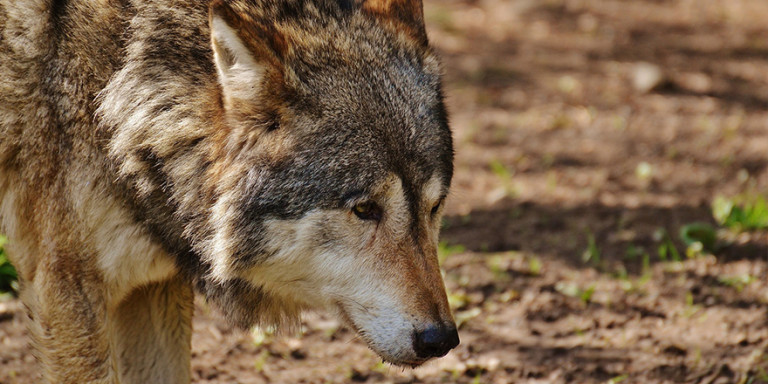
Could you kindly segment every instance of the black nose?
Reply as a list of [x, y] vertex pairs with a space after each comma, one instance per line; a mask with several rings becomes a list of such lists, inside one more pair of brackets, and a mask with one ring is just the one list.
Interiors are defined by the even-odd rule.
[[418, 357], [423, 358], [438, 357], [442, 357], [459, 344], [459, 337], [456, 328], [452, 327], [429, 327], [422, 331], [415, 331], [413, 337], [413, 343], [414, 349]]

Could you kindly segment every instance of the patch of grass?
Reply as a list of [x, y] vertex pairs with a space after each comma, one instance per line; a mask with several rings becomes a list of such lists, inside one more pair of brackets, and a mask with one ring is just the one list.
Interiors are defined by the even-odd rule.
[[269, 356], [269, 351], [265, 349], [254, 359], [253, 367], [256, 372], [258, 373], [262, 372]]
[[757, 375], [755, 376], [757, 380], [762, 380], [760, 381], [768, 382], [768, 372], [763, 368], [761, 366], [758, 370]]
[[440, 242], [438, 245], [438, 258], [441, 265], [447, 260], [447, 258], [453, 255], [462, 253], [466, 251], [466, 247], [460, 244], [456, 245], [451, 245], [446, 242]]
[[695, 303], [693, 294], [690, 292], [686, 292], [685, 301], [686, 304], [682, 314], [682, 316], [686, 318], [690, 318], [701, 310], [702, 306]]
[[390, 368], [387, 364], [382, 361], [379, 361], [375, 363], [371, 369], [372, 371], [377, 372], [382, 374], [386, 374], [390, 372]]
[[558, 282], [555, 286], [555, 290], [562, 294], [566, 296], [578, 298], [582, 301], [583, 304], [589, 304], [591, 301], [594, 293], [596, 289], [595, 284], [591, 285], [585, 289], [580, 288], [579, 286], [574, 283]]
[[542, 267], [542, 262], [536, 257], [531, 257], [529, 260], [529, 272], [531, 276], [536, 276], [540, 275]]
[[644, 248], [630, 243], [625, 251], [623, 258], [626, 260], [633, 261], [640, 259], [646, 252]]
[[711, 225], [707, 223], [690, 223], [680, 228], [680, 238], [686, 245], [690, 245], [696, 242], [701, 242], [705, 250], [711, 251], [715, 251], [717, 238], [717, 234], [715, 228]]
[[622, 375], [612, 378], [607, 381], [607, 384], [617, 384], [624, 381], [625, 380], [629, 377], [627, 374], [622, 374]]
[[509, 272], [509, 256], [504, 254], [497, 254], [499, 255], [494, 255], [486, 259], [486, 263], [489, 269], [493, 273], [495, 281], [506, 281], [510, 279]]
[[591, 301], [596, 288], [595, 285], [590, 285], [590, 286], [580, 292], [579, 297], [580, 300], [585, 304], [589, 304]]
[[642, 274], [638, 282], [640, 285], [644, 285], [651, 280], [653, 276], [653, 272], [650, 265], [650, 256], [648, 253], [644, 253], [642, 261]]
[[465, 311], [461, 311], [455, 314], [454, 318], [457, 326], [460, 329], [470, 320], [480, 315], [482, 311], [478, 306], [473, 308]]
[[251, 340], [255, 347], [259, 347], [263, 345], [269, 345], [273, 342], [276, 331], [275, 327], [268, 327], [264, 328], [260, 327], [254, 327], [251, 331]]
[[7, 242], [7, 240], [4, 236], [0, 235], [0, 293], [14, 293], [18, 291], [18, 281], [17, 283], [18, 276], [15, 269], [8, 259], [7, 255], [4, 250], [4, 246]]
[[695, 349], [694, 347], [693, 355], [694, 357], [693, 362], [694, 366], [698, 367], [701, 363], [702, 359], [702, 353], [701, 348], [697, 347]]
[[712, 212], [714, 217], [720, 225], [727, 228], [738, 232], [754, 230], [763, 230], [768, 229], [768, 203], [765, 196], [755, 193], [747, 193], [731, 198], [727, 198], [719, 196], [713, 200], [712, 207]]
[[516, 299], [520, 297], [520, 293], [513, 289], [510, 289], [500, 294], [498, 298], [499, 302], [506, 303]]
[[711, 225], [707, 223], [691, 223], [681, 227], [679, 235], [683, 243], [687, 246], [686, 255], [689, 258], [695, 258], [705, 253], [714, 254], [718, 249], [716, 229]]
[[655, 232], [653, 236], [654, 240], [660, 242], [658, 249], [658, 254], [660, 259], [664, 261], [668, 261], [679, 262], [682, 260], [679, 252], [677, 248], [674, 244], [666, 229], [662, 228], [658, 228]]
[[628, 281], [629, 279], [629, 275], [627, 270], [624, 264], [619, 264], [615, 269], [613, 273], [613, 277], [616, 279], [623, 281]]
[[614, 277], [618, 280], [623, 291], [628, 293], [632, 292], [639, 293], [643, 293], [642, 288], [653, 278], [653, 272], [650, 265], [650, 256], [647, 252], [643, 252], [641, 258], [642, 265], [641, 270], [641, 275], [636, 278], [631, 278], [624, 265], [623, 264], [619, 265], [614, 273]]
[[722, 276], [718, 277], [718, 282], [723, 285], [727, 286], [732, 287], [738, 291], [739, 293], [751, 283], [757, 280], [754, 276], [747, 274], [732, 276]]
[[598, 267], [602, 265], [602, 260], [600, 251], [596, 244], [595, 236], [591, 233], [588, 233], [588, 243], [587, 248], [582, 254], [582, 260], [586, 263], [588, 263], [594, 266]]
[[511, 182], [513, 174], [500, 160], [494, 160], [489, 163], [489, 166], [492, 172], [503, 181], [507, 183]]
[[458, 292], [448, 292], [448, 298], [449, 306], [454, 310], [461, 310], [467, 307], [470, 301], [468, 295], [462, 290]]
[[513, 175], [513, 171], [512, 171], [502, 163], [497, 160], [489, 162], [489, 166], [491, 170], [499, 179], [503, 189], [504, 193], [507, 197], [514, 198], [517, 194], [517, 192], [512, 181]]

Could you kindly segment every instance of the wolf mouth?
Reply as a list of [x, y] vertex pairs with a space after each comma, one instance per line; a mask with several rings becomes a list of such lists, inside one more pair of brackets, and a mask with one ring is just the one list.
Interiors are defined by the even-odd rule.
[[379, 355], [383, 361], [397, 366], [415, 368], [425, 363], [428, 359], [422, 359], [410, 360], [398, 359], [394, 356], [388, 354], [375, 347], [373, 342], [367, 332], [359, 327], [353, 320], [349, 312], [341, 302], [335, 301], [335, 306], [338, 310], [340, 317], [344, 324], [351, 328], [358, 336], [361, 339], [365, 342], [367, 346]]

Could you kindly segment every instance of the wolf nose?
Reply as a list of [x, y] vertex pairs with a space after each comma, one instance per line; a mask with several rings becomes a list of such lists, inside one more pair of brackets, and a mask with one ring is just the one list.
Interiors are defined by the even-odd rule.
[[444, 327], [430, 327], [422, 331], [418, 331], [414, 332], [413, 343], [414, 349], [418, 357], [422, 358], [441, 357], [447, 354], [448, 352], [459, 344], [459, 337], [456, 328], [452, 327], [448, 328]]

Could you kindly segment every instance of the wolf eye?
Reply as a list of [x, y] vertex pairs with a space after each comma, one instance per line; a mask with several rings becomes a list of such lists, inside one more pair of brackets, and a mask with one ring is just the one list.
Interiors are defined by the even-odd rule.
[[431, 210], [431, 215], [434, 216], [435, 216], [443, 204], [444, 200], [445, 199], [442, 199], [435, 204]]
[[355, 205], [352, 210], [355, 215], [362, 220], [380, 220], [382, 216], [382, 210], [376, 203], [368, 201]]

